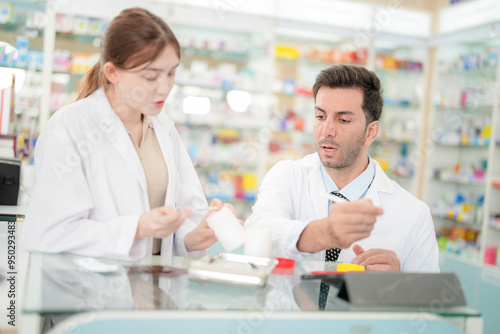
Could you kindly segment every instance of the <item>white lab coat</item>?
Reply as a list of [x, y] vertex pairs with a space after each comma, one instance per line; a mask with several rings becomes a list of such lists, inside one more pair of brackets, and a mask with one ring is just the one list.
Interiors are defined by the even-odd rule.
[[[35, 156], [36, 184], [27, 214], [22, 242], [26, 249], [47, 252], [69, 252], [82, 255], [124, 259], [136, 259], [151, 253], [151, 238], [134, 241], [140, 214], [150, 211], [145, 174], [136, 151], [125, 127], [111, 106], [102, 88], [86, 98], [61, 109], [52, 116], [37, 142]], [[161, 255], [188, 255], [183, 242], [185, 234], [198, 225], [208, 208], [199, 179], [174, 124], [164, 113], [150, 118], [168, 169], [168, 186], [164, 205], [177, 209], [193, 209], [192, 214], [174, 234], [162, 239]], [[191, 256], [201, 255], [198, 252], [191, 252]]]
[[[296, 245], [298, 238], [309, 222], [326, 217], [328, 213], [328, 200], [321, 196], [320, 192], [326, 193], [320, 169], [321, 163], [318, 154], [314, 153], [296, 161], [281, 161], [270, 170], [262, 182], [257, 202], [253, 208], [253, 213], [245, 223], [245, 228], [256, 227], [265, 227], [271, 229], [273, 241], [273, 256], [291, 258], [299, 261], [310, 254], [298, 252]], [[438, 249], [432, 220], [428, 206], [410, 194], [396, 183], [387, 177], [377, 162], [373, 160], [376, 170], [375, 178], [365, 197], [371, 199], [374, 205], [384, 208], [384, 214], [378, 217], [370, 237], [354, 243], [360, 245], [366, 250], [374, 248], [390, 249], [395, 251], [401, 263], [401, 270], [409, 272], [415, 271], [438, 272]], [[349, 262], [355, 255], [351, 247], [342, 250], [338, 258], [338, 262]], [[310, 255], [309, 259], [324, 260], [326, 251]]]

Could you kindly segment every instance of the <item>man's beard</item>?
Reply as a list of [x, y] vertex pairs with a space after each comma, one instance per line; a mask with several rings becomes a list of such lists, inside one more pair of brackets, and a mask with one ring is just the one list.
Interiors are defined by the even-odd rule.
[[317, 151], [319, 152], [322, 145], [329, 145], [333, 146], [337, 148], [337, 156], [336, 161], [331, 161], [327, 158], [324, 158], [320, 153], [319, 156], [321, 161], [325, 168], [330, 168], [339, 169], [351, 167], [359, 155], [363, 147], [365, 139], [366, 133], [366, 128], [365, 131], [353, 142], [347, 145], [341, 146], [337, 145], [333, 140], [328, 139], [320, 140], [318, 144]]

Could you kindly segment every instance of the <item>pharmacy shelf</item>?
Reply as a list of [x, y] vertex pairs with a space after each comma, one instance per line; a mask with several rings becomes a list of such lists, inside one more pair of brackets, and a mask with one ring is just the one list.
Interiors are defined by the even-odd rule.
[[462, 149], [466, 148], [475, 149], [486, 149], [490, 146], [485, 144], [483, 145], [463, 144], [456, 144], [446, 143], [437, 141], [434, 143], [438, 146], [449, 148], [453, 148]]
[[478, 75], [477, 76], [491, 75], [496, 71], [496, 67], [492, 66], [490, 67], [475, 68], [469, 69], [460, 69], [446, 70], [438, 71], [437, 74], [441, 76], [446, 75], [450, 75], [450, 76], [454, 75], [463, 76], [465, 75], [470, 76]]
[[175, 85], [179, 86], [180, 87], [195, 87], [203, 89], [214, 90], [223, 92], [227, 92], [233, 90], [241, 90], [256, 94], [261, 94], [265, 93], [264, 91], [253, 89], [249, 89], [246, 87], [230, 86], [232, 87], [224, 87], [224, 85], [214, 85], [202, 84], [194, 82], [184, 82], [176, 80]]
[[495, 231], [499, 231], [500, 233], [500, 226], [493, 226], [489, 225], [488, 228]]
[[455, 107], [436, 107], [436, 111], [439, 112], [455, 112], [460, 111], [465, 113], [474, 114], [491, 114], [493, 107], [492, 105], [484, 105], [486, 106], [470, 107], [457, 106]]
[[221, 50], [214, 50], [184, 46], [182, 49], [182, 55], [186, 57], [200, 58], [204, 57], [209, 58], [216, 61], [226, 61], [246, 63], [249, 59], [249, 52], [237, 52]]
[[473, 228], [479, 230], [481, 229], [481, 225], [479, 222], [479, 224], [471, 220], [459, 220], [456, 218], [452, 218], [445, 216], [433, 213], [432, 214], [432, 215], [434, 219], [438, 219], [449, 223], [459, 224], [469, 228]]
[[421, 108], [421, 105], [419, 104], [413, 104], [405, 105], [407, 104], [402, 104], [396, 105], [398, 104], [390, 104], [393, 102], [390, 102], [384, 101], [384, 110], [385, 108], [394, 109], [408, 111], [412, 111], [419, 112]]
[[398, 139], [386, 138], [380, 139], [378, 138], [374, 140], [372, 144], [379, 145], [391, 144], [402, 145], [402, 144], [407, 145], [413, 145], [418, 144], [414, 141], [412, 141], [408, 139]]
[[457, 181], [447, 180], [443, 180], [436, 178], [433, 179], [433, 180], [440, 183], [445, 184], [461, 186], [474, 187], [484, 188], [485, 184], [484, 182], [480, 183], [472, 183]]

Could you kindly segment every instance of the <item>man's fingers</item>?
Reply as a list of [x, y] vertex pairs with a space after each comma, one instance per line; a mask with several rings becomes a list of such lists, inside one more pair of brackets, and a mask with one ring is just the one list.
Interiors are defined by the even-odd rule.
[[355, 244], [353, 247], [353, 251], [354, 251], [356, 255], [359, 255], [364, 252], [364, 250], [359, 244]]
[[339, 220], [339, 224], [352, 225], [363, 225], [363, 226], [367, 225], [372, 226], [374, 225], [376, 221], [376, 217], [372, 215], [369, 215], [361, 213], [353, 213], [351, 214], [347, 214], [342, 216], [342, 219]]
[[380, 265], [389, 266], [391, 269], [391, 271], [400, 271], [400, 262], [396, 255], [393, 251], [387, 250], [374, 249], [365, 252], [355, 257], [351, 262], [355, 264], [360, 264], [366, 267], [371, 266], [372, 269], [374, 265]]
[[361, 213], [370, 215], [374, 215], [374, 216], [383, 214], [383, 209], [379, 207], [373, 206], [373, 205], [370, 199], [362, 199], [351, 202], [347, 203], [338, 203], [332, 206], [332, 210], [337, 211], [348, 213]]
[[354, 242], [367, 238], [370, 234], [370, 232], [357, 232], [355, 233], [350, 233], [346, 234], [342, 237], [335, 241], [337, 243], [328, 248], [347, 248], [351, 246]]
[[378, 264], [374, 265], [369, 265], [364, 268], [368, 271], [390, 272], [394, 271], [398, 271], [400, 270], [395, 270], [392, 266], [385, 264]]

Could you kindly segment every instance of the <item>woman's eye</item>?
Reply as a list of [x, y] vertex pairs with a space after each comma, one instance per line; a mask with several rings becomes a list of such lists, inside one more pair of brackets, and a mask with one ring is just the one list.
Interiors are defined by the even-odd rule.
[[149, 81], [153, 82], [154, 81], [158, 78], [156, 77], [145, 77], [146, 80]]

